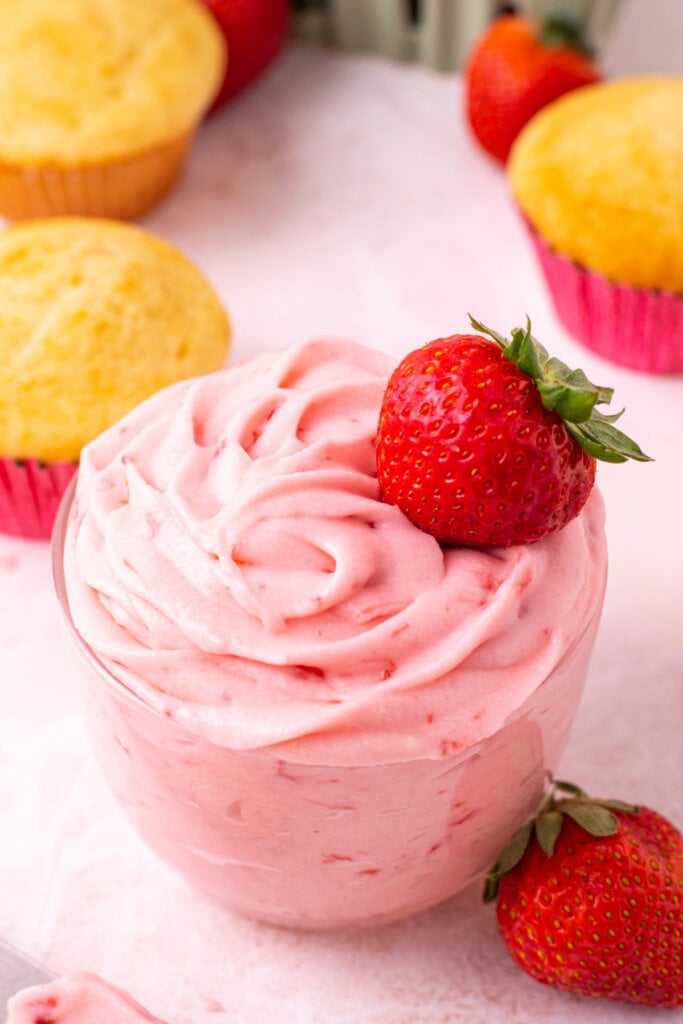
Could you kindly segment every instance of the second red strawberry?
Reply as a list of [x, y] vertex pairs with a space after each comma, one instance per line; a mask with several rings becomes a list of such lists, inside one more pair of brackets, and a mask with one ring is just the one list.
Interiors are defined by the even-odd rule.
[[537, 111], [570, 90], [598, 81], [602, 77], [600, 71], [586, 50], [577, 28], [573, 23], [556, 18], [539, 25], [529, 18], [511, 15], [497, 19], [482, 36], [473, 49], [464, 72], [466, 115], [473, 133], [481, 146], [500, 162], [505, 162], [516, 136]]

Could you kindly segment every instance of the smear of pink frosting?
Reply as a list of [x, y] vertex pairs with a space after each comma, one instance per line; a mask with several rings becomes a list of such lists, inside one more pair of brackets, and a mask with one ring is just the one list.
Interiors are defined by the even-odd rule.
[[94, 974], [85, 971], [63, 976], [47, 984], [24, 989], [9, 1000], [6, 1024], [106, 1024], [164, 1024], [159, 1019], [152, 1016], [126, 992], [109, 984]]

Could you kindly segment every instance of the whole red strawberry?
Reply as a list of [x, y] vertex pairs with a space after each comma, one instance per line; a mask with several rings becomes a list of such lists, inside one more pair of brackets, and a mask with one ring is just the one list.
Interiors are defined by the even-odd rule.
[[583, 46], [575, 26], [557, 18], [540, 25], [526, 17], [508, 15], [495, 20], [472, 50], [464, 73], [466, 114], [474, 135], [485, 150], [499, 161], [505, 163], [513, 142], [523, 127], [537, 111], [570, 90], [599, 81], [602, 74]]
[[635, 808], [617, 801], [590, 800], [582, 791], [566, 783], [555, 783], [535, 819], [517, 833], [487, 880], [486, 899], [497, 899], [498, 927], [511, 956], [523, 970], [537, 980], [576, 994], [664, 1008], [683, 1006], [683, 835], [661, 815], [647, 807]]
[[289, 19], [289, 0], [201, 0], [213, 14], [227, 41], [228, 53], [228, 64], [224, 80], [211, 109], [216, 111], [254, 80], [277, 56], [283, 48], [287, 36]]
[[484, 548], [534, 542], [561, 528], [580, 512], [594, 484], [596, 458], [617, 462], [627, 459], [648, 460], [637, 445], [612, 425], [617, 416], [607, 417], [595, 410], [596, 404], [609, 402], [613, 390], [592, 385], [581, 370], [574, 371], [548, 354], [527, 329], [514, 329], [511, 342], [473, 320], [471, 325], [491, 337], [467, 334], [437, 340], [407, 355], [390, 377], [381, 408], [376, 445], [378, 478], [384, 500], [397, 505], [415, 525], [434, 536], [441, 544]]

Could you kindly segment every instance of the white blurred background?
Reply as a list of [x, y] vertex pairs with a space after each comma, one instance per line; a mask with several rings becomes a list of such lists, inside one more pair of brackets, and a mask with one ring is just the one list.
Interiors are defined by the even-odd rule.
[[644, 74], [653, 72], [683, 74], [683, 0], [624, 0], [606, 40], [602, 62], [609, 75]]
[[540, 16], [562, 14], [574, 17], [583, 25], [585, 38], [599, 51], [605, 70], [612, 75], [659, 72], [683, 73], [683, 0], [517, 0], [509, 4], [501, 0], [292, 0], [296, 11], [295, 34], [301, 39], [325, 43], [341, 49], [373, 51], [398, 60], [416, 61], [441, 70], [449, 70], [462, 66], [474, 42], [489, 21], [504, 9], [511, 8]]

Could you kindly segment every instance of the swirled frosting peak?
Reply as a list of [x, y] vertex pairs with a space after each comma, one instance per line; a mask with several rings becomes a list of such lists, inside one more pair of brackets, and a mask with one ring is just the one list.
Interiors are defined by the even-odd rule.
[[109, 671], [137, 696], [218, 743], [242, 749], [287, 744], [303, 759], [334, 756], [336, 764], [440, 754], [444, 743], [470, 745], [497, 730], [561, 658], [600, 603], [605, 571], [601, 503], [598, 494], [566, 529], [532, 546], [486, 551], [441, 548], [432, 537], [413, 526], [396, 507], [382, 502], [376, 478], [374, 442], [381, 397], [394, 361], [353, 342], [323, 338], [160, 391], [84, 450], [67, 538], [65, 568], [71, 612], [77, 629]]

